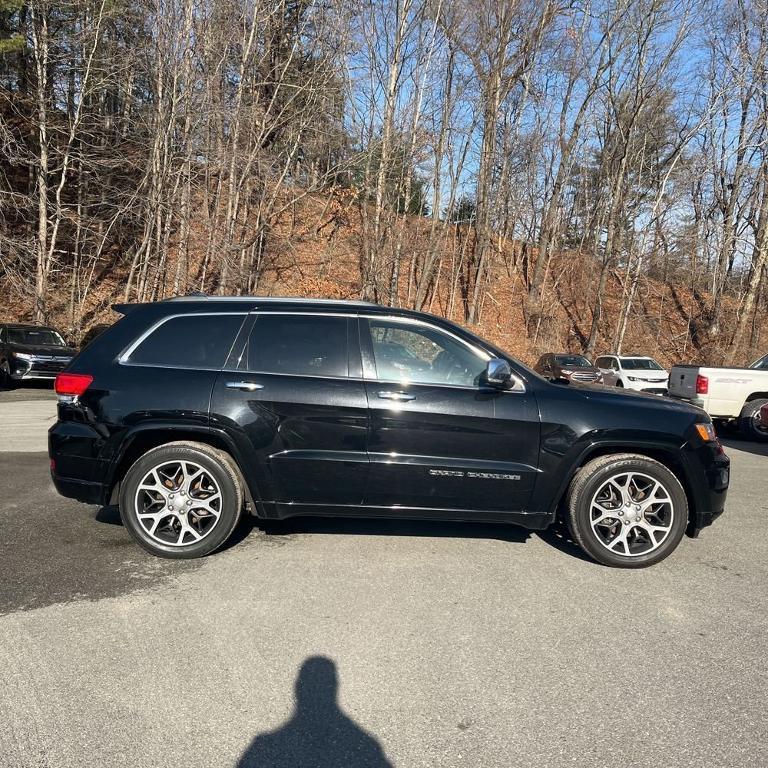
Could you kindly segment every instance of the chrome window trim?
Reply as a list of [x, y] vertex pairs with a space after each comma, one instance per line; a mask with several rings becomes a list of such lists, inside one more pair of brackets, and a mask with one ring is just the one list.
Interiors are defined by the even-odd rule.
[[366, 380], [360, 377], [340, 376], [331, 376], [316, 374], [303, 374], [267, 371], [254, 371], [246, 369], [242, 369], [223, 368], [221, 373], [236, 374], [247, 376], [267, 376], [320, 379], [345, 382], [350, 381], [364, 383]]
[[[170, 369], [193, 370], [221, 371], [223, 367], [210, 367], [182, 365], [173, 365], [158, 363], [138, 363], [130, 361], [130, 355], [153, 333], [164, 324], [173, 319], [191, 317], [198, 317], [239, 316], [244, 318], [249, 315], [248, 310], [233, 312], [180, 312], [161, 318], [147, 329], [124, 350], [118, 358], [118, 364], [127, 366]], [[225, 363], [237, 338], [236, 333], [225, 358]]]

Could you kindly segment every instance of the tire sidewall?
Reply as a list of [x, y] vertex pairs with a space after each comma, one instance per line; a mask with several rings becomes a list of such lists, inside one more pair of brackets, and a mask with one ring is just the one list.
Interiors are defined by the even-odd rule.
[[739, 426], [741, 434], [747, 439], [759, 442], [768, 442], [768, 432], [763, 432], [757, 429], [754, 422], [754, 418], [762, 406], [768, 403], [768, 399], [761, 398], [751, 401], [744, 406], [741, 413]]
[[[213, 552], [225, 543], [239, 520], [241, 495], [235, 481], [221, 461], [205, 452], [189, 447], [165, 446], [149, 452], [140, 458], [130, 467], [120, 487], [119, 502], [120, 516], [125, 527], [138, 544], [151, 553], [165, 558], [182, 559], [201, 557]], [[137, 488], [142, 479], [152, 468], [162, 464], [179, 460], [186, 460], [195, 462], [209, 471], [218, 484], [222, 495], [221, 516], [214, 529], [199, 542], [182, 546], [164, 545], [149, 536], [137, 518], [135, 503]]]
[[7, 361], [3, 361], [0, 364], [0, 386], [6, 389], [12, 389], [14, 385], [14, 381], [11, 376], [9, 363]]
[[[581, 533], [579, 537], [581, 545], [590, 556], [602, 564], [627, 568], [640, 568], [649, 566], [664, 559], [676, 549], [684, 534], [688, 523], [688, 507], [686, 494], [679, 481], [671, 471], [657, 462], [638, 458], [619, 460], [599, 468], [585, 483], [581, 489], [576, 503], [575, 518]], [[633, 471], [647, 475], [662, 483], [672, 498], [674, 515], [672, 529], [662, 545], [647, 554], [631, 557], [610, 552], [597, 539], [592, 529], [590, 518], [590, 508], [591, 500], [602, 484], [612, 476]]]

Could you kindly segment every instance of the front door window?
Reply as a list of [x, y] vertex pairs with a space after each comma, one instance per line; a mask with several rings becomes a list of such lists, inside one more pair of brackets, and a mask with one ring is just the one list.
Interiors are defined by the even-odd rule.
[[486, 366], [486, 360], [461, 342], [431, 327], [400, 323], [396, 321], [371, 319], [369, 323], [377, 380], [403, 383], [448, 385], [470, 387], [478, 386]]

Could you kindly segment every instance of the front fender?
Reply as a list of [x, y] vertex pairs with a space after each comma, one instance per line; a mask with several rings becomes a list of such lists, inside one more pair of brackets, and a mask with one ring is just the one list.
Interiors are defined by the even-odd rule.
[[596, 430], [571, 441], [563, 441], [561, 436], [543, 433], [540, 460], [540, 472], [531, 506], [533, 510], [547, 513], [553, 523], [560, 504], [573, 478], [580, 468], [593, 458], [612, 453], [638, 453], [660, 460], [678, 475], [683, 474], [679, 479], [686, 485], [689, 479], [680, 455], [684, 441], [678, 436], [663, 436], [653, 433], [649, 434], [627, 433], [617, 430], [615, 434], [605, 434], [605, 430]]

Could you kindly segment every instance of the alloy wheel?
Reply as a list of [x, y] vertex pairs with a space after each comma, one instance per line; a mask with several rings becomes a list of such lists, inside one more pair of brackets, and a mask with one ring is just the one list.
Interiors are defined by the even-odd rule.
[[760, 435], [768, 435], [768, 426], [764, 425], [761, 419], [761, 409], [758, 407], [752, 415], [752, 421], [753, 429]]
[[601, 484], [590, 503], [590, 522], [593, 533], [602, 546], [614, 554], [630, 557], [646, 555], [661, 546], [672, 530], [675, 512], [671, 494], [661, 482], [647, 474], [629, 471], [613, 475]]
[[185, 460], [176, 460], [157, 465], [146, 473], [138, 485], [135, 497], [135, 512], [140, 525], [149, 537], [166, 546], [183, 546], [197, 543], [209, 535], [220, 519], [223, 501], [220, 488], [211, 472], [196, 462]]

